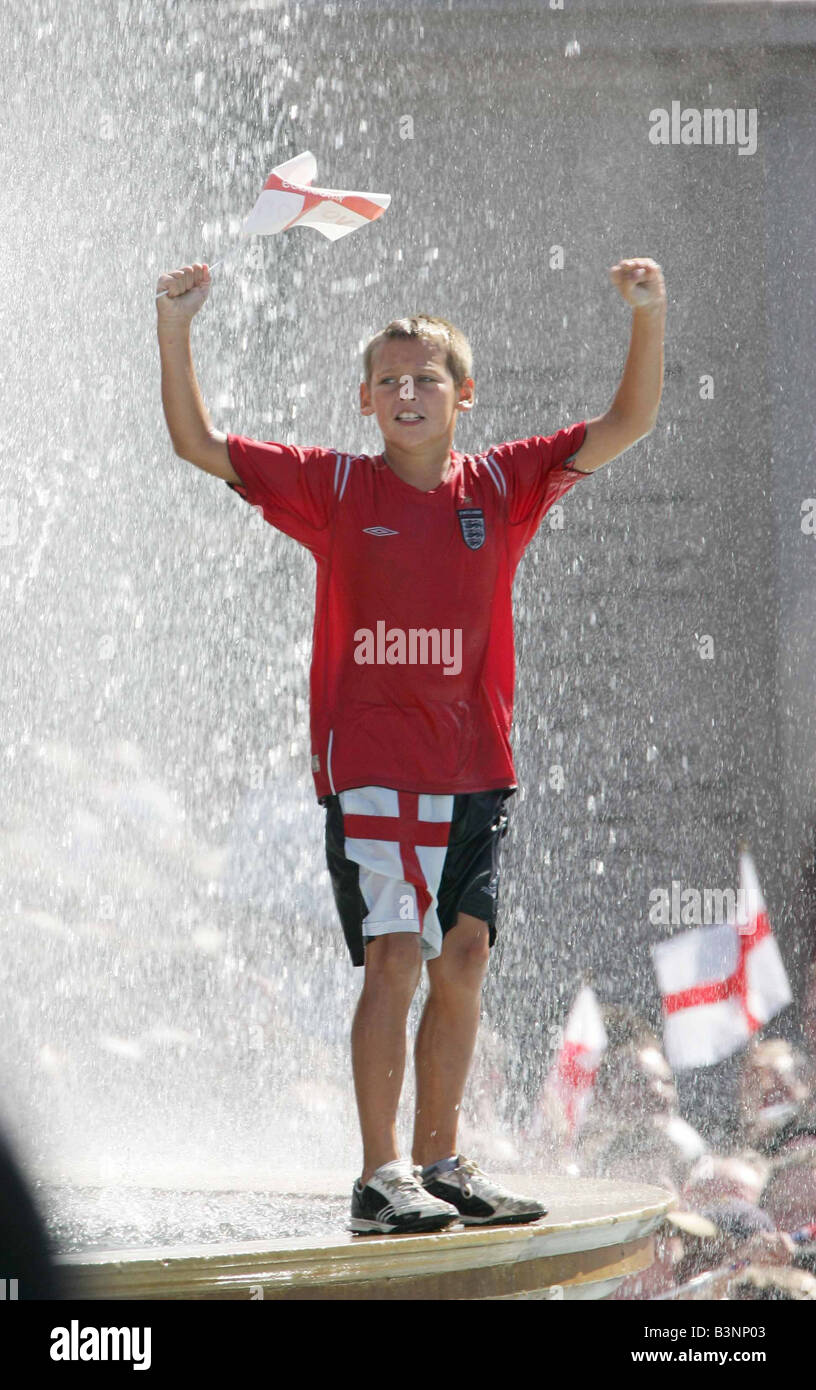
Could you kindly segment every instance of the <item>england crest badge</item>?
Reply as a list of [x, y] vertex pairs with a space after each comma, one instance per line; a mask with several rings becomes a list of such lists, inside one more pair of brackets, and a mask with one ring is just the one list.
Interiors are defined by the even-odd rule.
[[471, 508], [469, 509], [458, 509], [457, 512], [464, 541], [470, 550], [478, 550], [484, 544], [486, 537], [484, 514], [483, 510], [479, 508]]

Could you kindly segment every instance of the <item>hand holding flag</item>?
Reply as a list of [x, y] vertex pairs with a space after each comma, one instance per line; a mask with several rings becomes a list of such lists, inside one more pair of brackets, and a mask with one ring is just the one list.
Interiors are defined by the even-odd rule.
[[190, 321], [205, 303], [211, 286], [210, 267], [205, 263], [197, 263], [164, 273], [159, 277], [158, 285], [165, 285], [156, 296], [157, 301], [167, 295], [167, 304], [159, 306], [158, 310], [160, 319], [165, 320]]

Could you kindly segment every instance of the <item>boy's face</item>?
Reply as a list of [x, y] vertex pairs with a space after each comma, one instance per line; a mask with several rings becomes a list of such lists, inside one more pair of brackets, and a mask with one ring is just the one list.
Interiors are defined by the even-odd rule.
[[375, 415], [386, 444], [392, 443], [405, 450], [447, 440], [449, 447], [452, 440], [458, 412], [472, 408], [474, 383], [469, 377], [457, 388], [447, 366], [445, 350], [436, 344], [416, 338], [394, 338], [379, 344], [374, 353], [370, 384], [360, 383], [361, 412], [365, 415]]

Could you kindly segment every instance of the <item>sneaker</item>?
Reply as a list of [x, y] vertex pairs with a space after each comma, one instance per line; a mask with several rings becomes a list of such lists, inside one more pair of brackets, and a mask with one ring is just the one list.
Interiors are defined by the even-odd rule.
[[361, 1187], [359, 1179], [355, 1182], [352, 1195], [350, 1231], [360, 1233], [391, 1233], [432, 1231], [441, 1229], [460, 1219], [457, 1208], [427, 1191], [408, 1159], [397, 1159], [383, 1165], [370, 1177], [365, 1187]]
[[537, 1221], [547, 1214], [548, 1209], [536, 1200], [521, 1196], [498, 1186], [472, 1161], [460, 1154], [456, 1156], [458, 1165], [451, 1171], [433, 1174], [424, 1184], [426, 1191], [457, 1208], [460, 1219], [465, 1225], [494, 1225]]

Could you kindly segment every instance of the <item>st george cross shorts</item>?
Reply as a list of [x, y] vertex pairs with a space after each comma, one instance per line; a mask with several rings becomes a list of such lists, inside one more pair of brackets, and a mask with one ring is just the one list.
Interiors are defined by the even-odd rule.
[[508, 788], [477, 793], [443, 795], [410, 793], [368, 785], [320, 798], [326, 810], [326, 854], [335, 900], [353, 965], [364, 966], [366, 942], [376, 936], [400, 932], [417, 932], [424, 960], [440, 956], [444, 934], [453, 926], [460, 911], [488, 923], [490, 947], [495, 943], [498, 898], [500, 842], [509, 828], [506, 802], [516, 789]]

